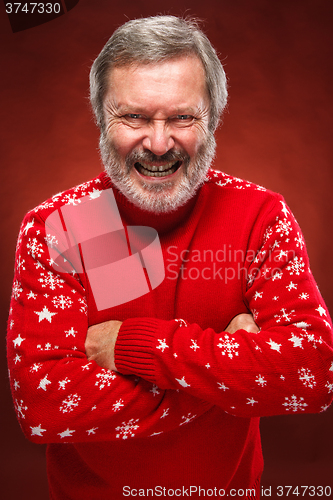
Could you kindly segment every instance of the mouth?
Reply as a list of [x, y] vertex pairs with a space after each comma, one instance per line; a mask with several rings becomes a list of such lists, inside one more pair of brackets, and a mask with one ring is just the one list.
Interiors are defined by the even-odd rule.
[[142, 163], [136, 162], [134, 165], [135, 169], [142, 175], [150, 177], [161, 178], [166, 177], [173, 174], [181, 167], [182, 161], [178, 161], [174, 162], [170, 162], [162, 165], [155, 165], [149, 164], [145, 162], [140, 162]]

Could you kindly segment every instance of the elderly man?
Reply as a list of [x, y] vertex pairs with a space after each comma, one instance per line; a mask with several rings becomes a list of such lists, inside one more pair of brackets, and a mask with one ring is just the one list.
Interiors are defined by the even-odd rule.
[[214, 133], [226, 102], [226, 81], [223, 68], [211, 44], [194, 22], [168, 16], [129, 21], [112, 35], [91, 69], [91, 101], [101, 133], [100, 147], [105, 171], [95, 179], [54, 197], [27, 214], [19, 236], [8, 336], [8, 355], [13, 395], [18, 418], [27, 437], [37, 443], [48, 443], [48, 471], [51, 499], [118, 499], [128, 496], [232, 496], [252, 499], [259, 497], [259, 484], [263, 466], [259, 430], [259, 416], [324, 411], [332, 400], [333, 353], [330, 317], [312, 277], [301, 231], [282, 197], [261, 187], [210, 169], [215, 149]]

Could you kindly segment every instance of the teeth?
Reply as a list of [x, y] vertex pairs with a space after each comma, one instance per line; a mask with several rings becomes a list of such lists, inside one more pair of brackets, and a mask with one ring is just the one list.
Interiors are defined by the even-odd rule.
[[[138, 162], [135, 165], [135, 166], [139, 172], [143, 175], [153, 177], [162, 177], [173, 174], [177, 169], [179, 166], [179, 162], [174, 163], [174, 165], [171, 161], [170, 163], [164, 165], [158, 166], [152, 165], [142, 164]], [[147, 168], [145, 167], [149, 167], [149, 169]]]

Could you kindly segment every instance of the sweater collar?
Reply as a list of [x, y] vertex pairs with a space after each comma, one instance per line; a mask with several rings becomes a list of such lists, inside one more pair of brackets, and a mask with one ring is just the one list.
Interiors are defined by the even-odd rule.
[[116, 199], [118, 208], [125, 224], [130, 225], [135, 225], [148, 226], [156, 229], [159, 234], [167, 232], [177, 227], [189, 217], [197, 201], [198, 196], [201, 189], [185, 204], [180, 207], [176, 210], [168, 213], [158, 214], [140, 209], [129, 200], [115, 187], [107, 174], [104, 171], [100, 176], [104, 187], [107, 189], [112, 188]]

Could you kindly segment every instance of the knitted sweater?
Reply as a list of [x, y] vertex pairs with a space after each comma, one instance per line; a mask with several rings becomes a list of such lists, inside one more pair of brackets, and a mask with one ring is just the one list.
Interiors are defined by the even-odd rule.
[[[241, 498], [255, 498], [263, 466], [259, 430], [259, 416], [325, 411], [333, 397], [333, 357], [331, 324], [328, 312], [312, 276], [301, 231], [282, 197], [261, 187], [210, 169], [205, 183], [194, 198], [178, 210], [166, 215], [149, 214], [135, 207], [113, 187], [123, 227], [149, 226], [158, 232], [164, 260], [165, 276], [161, 284], [136, 298], [108, 308], [97, 307], [92, 286], [84, 265], [60, 273], [49, 249], [62, 245], [45, 229], [45, 222], [52, 213], [69, 205], [78, 206], [83, 196], [96, 200], [103, 190], [113, 188], [104, 172], [94, 180], [55, 196], [27, 214], [19, 234], [12, 299], [8, 327], [8, 359], [12, 392], [18, 419], [26, 436], [36, 443], [48, 443], [48, 472], [51, 499], [119, 499], [125, 496], [203, 496], [203, 491], [227, 492], [242, 489]], [[118, 373], [106, 370], [87, 360], [84, 345], [88, 326], [112, 319], [123, 321], [116, 344], [115, 360]], [[234, 315], [251, 312], [261, 330], [257, 334], [239, 330], [232, 335], [224, 331]], [[114, 293], [113, 284], [108, 282], [104, 294]]]

